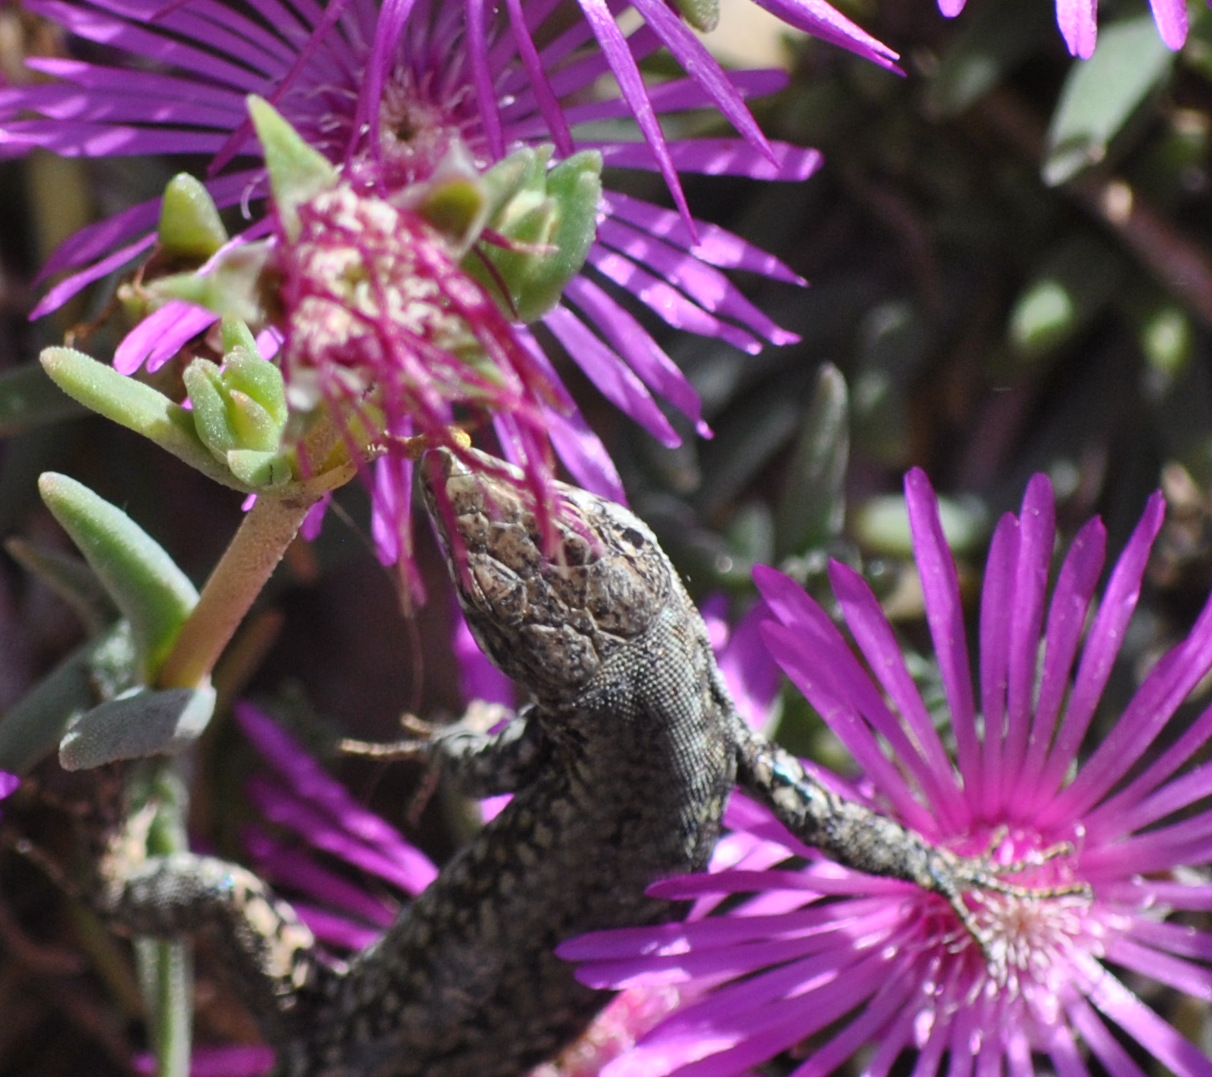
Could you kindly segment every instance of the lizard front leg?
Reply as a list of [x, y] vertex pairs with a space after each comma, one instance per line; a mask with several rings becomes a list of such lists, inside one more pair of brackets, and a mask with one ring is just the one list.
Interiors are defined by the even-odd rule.
[[381, 759], [426, 759], [466, 795], [481, 798], [515, 792], [531, 783], [550, 757], [550, 743], [537, 716], [537, 707], [530, 705], [514, 713], [499, 705], [478, 702], [469, 707], [463, 718], [448, 726], [431, 726], [413, 721], [406, 723], [426, 734], [422, 737], [384, 743], [347, 739], [340, 742], [340, 749], [347, 753]]
[[[965, 929], [988, 954], [989, 933], [981, 924], [976, 910], [965, 901], [965, 894], [999, 893], [1036, 898], [1052, 898], [1086, 892], [1084, 885], [1031, 888], [1006, 881], [1006, 876], [1014, 875], [1039, 862], [999, 864], [986, 857], [965, 857], [929, 842], [917, 832], [861, 804], [838, 795], [810, 775], [796, 757], [737, 721], [738, 779], [742, 787], [766, 805], [795, 836], [840, 864], [874, 875], [905, 880], [944, 897]], [[1063, 845], [1044, 853], [1044, 859], [1070, 851]]]

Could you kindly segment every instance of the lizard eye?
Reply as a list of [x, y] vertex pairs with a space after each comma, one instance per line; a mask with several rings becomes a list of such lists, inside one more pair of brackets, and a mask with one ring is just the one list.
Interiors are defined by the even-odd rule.
[[621, 533], [621, 537], [633, 547], [636, 549], [642, 549], [646, 541], [644, 535], [634, 528], [626, 528]]

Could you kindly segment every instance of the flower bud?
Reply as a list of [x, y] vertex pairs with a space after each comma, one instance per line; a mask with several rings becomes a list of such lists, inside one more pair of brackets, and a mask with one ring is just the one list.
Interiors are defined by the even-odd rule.
[[158, 230], [158, 238], [163, 252], [169, 257], [201, 262], [211, 258], [229, 239], [214, 201], [206, 187], [197, 179], [187, 173], [180, 173], [170, 180], [163, 195]]
[[[602, 156], [596, 151], [582, 151], [548, 170], [552, 147], [518, 150], [483, 175], [494, 207], [487, 225], [498, 237], [496, 244], [487, 239], [464, 261], [464, 268], [484, 282], [497, 295], [503, 282], [508, 291], [509, 313], [523, 322], [532, 323], [555, 306], [568, 282], [581, 270], [597, 229], [597, 209], [601, 194]], [[490, 263], [495, 273], [482, 266], [481, 259]]]

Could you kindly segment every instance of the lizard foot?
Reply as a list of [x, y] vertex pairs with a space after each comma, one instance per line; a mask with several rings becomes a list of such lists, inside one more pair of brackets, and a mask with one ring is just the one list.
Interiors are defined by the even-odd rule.
[[1037, 919], [1042, 906], [1068, 898], [1087, 905], [1093, 898], [1093, 889], [1086, 882], [1059, 882], [1037, 885], [1012, 882], [1011, 877], [1073, 855], [1075, 848], [1071, 842], [1060, 842], [1013, 861], [997, 862], [992, 853], [1006, 838], [1006, 829], [998, 828], [983, 854], [975, 857], [962, 857], [948, 850], [938, 849], [930, 869], [935, 891], [947, 901], [967, 936], [979, 946], [993, 978], [1003, 983], [1009, 975], [1016, 926], [1029, 918]]

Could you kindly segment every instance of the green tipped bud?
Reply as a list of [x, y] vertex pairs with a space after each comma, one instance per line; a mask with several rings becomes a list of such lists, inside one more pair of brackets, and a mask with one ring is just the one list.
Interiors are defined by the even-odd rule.
[[338, 175], [336, 168], [320, 153], [308, 144], [281, 115], [265, 99], [251, 94], [247, 101], [253, 124], [262, 147], [269, 175], [275, 208], [287, 238], [293, 241], [299, 237], [300, 230], [297, 208], [324, 191], [336, 186]]
[[288, 454], [280, 449], [289, 416], [284, 379], [277, 366], [259, 357], [247, 329], [235, 322], [224, 325], [224, 342], [239, 341], [225, 356], [223, 369], [204, 359], [195, 359], [183, 374], [193, 407], [194, 422], [199, 437], [215, 457], [224, 463], [239, 482], [250, 488], [263, 490], [279, 486], [294, 477]]
[[715, 30], [719, 22], [720, 12], [718, 0], [675, 0], [675, 5], [685, 22], [695, 29], [705, 33]]
[[288, 415], [284, 381], [277, 367], [240, 346], [226, 355], [223, 369], [205, 359], [195, 359], [183, 374], [193, 407], [194, 420], [199, 437], [215, 456], [226, 464], [239, 481], [256, 489], [278, 485], [292, 476], [288, 458], [279, 450]]
[[164, 192], [158, 228], [158, 238], [164, 253], [171, 257], [199, 261], [205, 261], [215, 254], [229, 238], [214, 201], [204, 185], [194, 177], [186, 173], [180, 173], [170, 180]]
[[240, 347], [254, 356], [259, 354], [254, 335], [245, 323], [237, 319], [226, 317], [221, 321], [221, 342], [224, 356]]
[[[483, 175], [494, 206], [487, 226], [510, 242], [508, 247], [481, 242], [477, 253], [492, 263], [508, 290], [510, 313], [526, 323], [533, 322], [555, 306], [566, 284], [580, 271], [596, 233], [597, 209], [601, 194], [602, 156], [596, 151], [583, 151], [547, 170], [551, 146], [516, 151]], [[467, 258], [463, 267], [496, 292], [499, 284], [478, 263], [479, 259]]]

